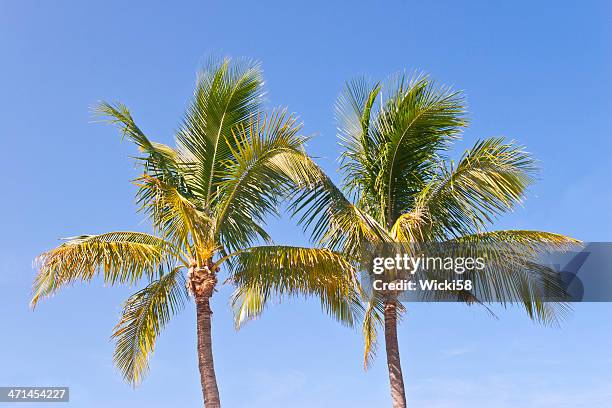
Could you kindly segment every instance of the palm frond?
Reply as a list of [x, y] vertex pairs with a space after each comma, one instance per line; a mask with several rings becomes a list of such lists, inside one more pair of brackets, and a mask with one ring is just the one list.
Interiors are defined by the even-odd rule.
[[556, 325], [570, 309], [566, 302], [567, 294], [556, 272], [542, 262], [542, 256], [558, 251], [566, 251], [579, 245], [581, 241], [558, 234], [538, 231], [520, 230], [503, 230], [475, 234], [461, 237], [448, 242], [461, 244], [455, 247], [455, 256], [461, 256], [461, 251], [469, 251], [472, 256], [476, 255], [485, 259], [486, 269], [471, 276], [475, 286], [473, 294], [485, 304], [492, 301], [505, 305], [520, 302], [527, 312], [530, 318], [545, 324]]
[[427, 213], [421, 208], [417, 207], [413, 211], [403, 214], [397, 219], [390, 232], [391, 235], [396, 242], [404, 242], [408, 243], [417, 242], [426, 242], [429, 238], [428, 231], [426, 228], [430, 226]]
[[387, 242], [392, 240], [386, 230], [373, 218], [348, 200], [341, 191], [321, 169], [316, 183], [305, 186], [294, 194], [290, 209], [294, 217], [299, 215], [298, 223], [311, 232], [311, 238], [320, 245], [345, 254], [351, 257], [357, 256], [363, 245], [369, 242]]
[[189, 247], [191, 238], [195, 245], [202, 246], [212, 239], [211, 230], [213, 222], [193, 200], [186, 197], [174, 186], [154, 177], [145, 174], [135, 181], [139, 188], [137, 199], [141, 211], [145, 212], [151, 219], [155, 228], [179, 247]]
[[222, 163], [230, 159], [234, 140], [232, 131], [236, 126], [247, 122], [260, 112], [263, 94], [263, 78], [259, 64], [249, 61], [231, 60], [227, 58], [221, 61], [213, 61], [202, 71], [198, 79], [194, 97], [188, 109], [182, 126], [177, 135], [177, 149], [182, 160], [193, 164], [193, 179], [188, 181], [191, 190], [202, 199], [202, 206], [209, 209], [214, 201], [217, 188], [223, 181], [221, 174]]
[[384, 324], [384, 303], [378, 292], [373, 291], [367, 300], [362, 327], [362, 332], [364, 339], [364, 346], [363, 367], [367, 370], [371, 365], [376, 355], [377, 349], [378, 331]]
[[151, 278], [157, 275], [161, 267], [175, 259], [180, 260], [171, 244], [164, 240], [152, 235], [136, 232], [112, 232], [98, 235], [86, 235], [70, 238], [63, 244], [58, 247], [40, 255], [36, 261], [39, 271], [35, 279], [33, 290], [32, 307], [36, 306], [40, 299], [52, 295], [62, 286], [77, 281], [89, 281], [95, 277], [98, 272], [102, 271], [105, 282], [109, 284], [122, 283], [133, 283], [140, 279], [143, 275]]
[[308, 184], [314, 177], [315, 169], [303, 149], [304, 137], [298, 135], [301, 128], [295, 117], [284, 111], [276, 111], [268, 115], [251, 120], [248, 126], [238, 126], [234, 132], [234, 140], [231, 148], [231, 159], [226, 161], [221, 175], [224, 181], [219, 186], [215, 233], [225, 247], [232, 251], [251, 245], [259, 238], [268, 239], [268, 235], [258, 236], [263, 229], [255, 228], [265, 223], [265, 217], [270, 214], [277, 214], [279, 202], [293, 187]]
[[416, 199], [413, 210], [424, 214], [430, 225], [430, 236], [441, 239], [475, 233], [483, 230], [494, 221], [497, 216], [512, 209], [522, 201], [527, 188], [533, 181], [532, 175], [535, 170], [533, 158], [520, 147], [511, 142], [507, 143], [501, 138], [490, 138], [477, 142], [472, 149], [467, 151], [456, 166], [452, 165], [441, 169], [441, 174], [430, 181], [422, 190]]
[[185, 280], [180, 266], [161, 277], [130, 297], [125, 303], [121, 319], [114, 329], [112, 337], [115, 341], [114, 361], [121, 372], [125, 380], [134, 385], [138, 384], [147, 373], [149, 367], [148, 362], [150, 354], [154, 351], [156, 339], [171, 317], [182, 309], [188, 296]]
[[341, 255], [325, 249], [307, 248], [284, 246], [262, 246], [248, 249], [236, 254], [235, 266], [230, 279], [238, 286], [232, 301], [238, 327], [246, 320], [257, 316], [264, 310], [266, 300], [273, 296], [279, 299], [290, 296], [315, 296], [319, 298], [323, 309], [334, 318], [347, 325], [353, 325], [362, 311], [359, 292], [354, 269]]
[[136, 124], [128, 108], [124, 105], [120, 103], [113, 104], [106, 102], [102, 102], [95, 108], [95, 113], [103, 117], [107, 118], [110, 123], [118, 126], [123, 135], [133, 141], [146, 156], [142, 158], [145, 172], [159, 178], [177, 178], [176, 172], [181, 165], [176, 151], [167, 145], [151, 141], [147, 137]]
[[243, 324], [260, 316], [264, 311], [269, 299], [270, 293], [266, 293], [261, 285], [251, 284], [242, 284], [236, 288], [231, 298], [231, 303], [234, 315], [234, 324], [237, 329], [241, 328]]
[[380, 146], [373, 139], [371, 129], [372, 116], [377, 117], [374, 105], [381, 89], [380, 83], [373, 84], [364, 78], [358, 78], [347, 82], [335, 105], [336, 118], [339, 134], [340, 144], [344, 149], [341, 158], [341, 169], [345, 175], [344, 182], [351, 196], [357, 196], [361, 190], [363, 194], [375, 194], [373, 182], [377, 179], [376, 174], [380, 169], [380, 163], [378, 159], [378, 153]]
[[[376, 85], [369, 85], [363, 80], [350, 83], [338, 101], [340, 139], [345, 148], [342, 158], [342, 168], [345, 174], [345, 183], [351, 192], [357, 195], [357, 204], [385, 227], [390, 228], [401, 213], [412, 207], [414, 197], [424, 183], [430, 178], [433, 168], [443, 152], [466, 124], [465, 115], [465, 104], [461, 92], [437, 86], [425, 75], [417, 74], [411, 78], [401, 75], [395, 80], [382, 85], [386, 98]], [[373, 112], [374, 99], [380, 97], [380, 107]]]
[[484, 232], [462, 236], [450, 242], [477, 244], [501, 248], [506, 248], [509, 246], [516, 248], [521, 252], [530, 254], [535, 253], [540, 253], [551, 250], [564, 251], [573, 248], [581, 244], [580, 240], [560, 234], [548, 232], [531, 230], [499, 230], [495, 231]]
[[389, 228], [401, 212], [411, 207], [415, 194], [429, 177], [431, 170], [439, 159], [440, 152], [446, 150], [450, 142], [459, 135], [461, 128], [465, 126], [465, 106], [462, 94], [447, 87], [438, 87], [426, 76], [418, 75], [410, 79], [406, 87], [404, 76], [399, 80], [377, 123], [378, 131], [385, 142], [385, 147], [382, 153], [383, 169], [379, 176], [379, 193], [381, 201], [381, 208], [385, 210], [384, 218]]

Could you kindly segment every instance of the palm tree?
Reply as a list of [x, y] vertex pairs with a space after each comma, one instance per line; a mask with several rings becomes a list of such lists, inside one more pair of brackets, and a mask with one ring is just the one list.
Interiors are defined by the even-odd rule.
[[[90, 281], [101, 274], [106, 284], [132, 284], [143, 279], [149, 284], [126, 300], [121, 319], [112, 333], [116, 343], [114, 360], [126, 381], [137, 385], [148, 371], [148, 359], [154, 349], [157, 336], [172, 316], [181, 310], [189, 296], [194, 300], [197, 318], [197, 351], [204, 403], [207, 408], [220, 407], [220, 401], [213, 361], [210, 300], [214, 293], [223, 267], [228, 281], [236, 285], [234, 303], [248, 305], [251, 311], [261, 312], [265, 299], [272, 296], [288, 296], [298, 293], [319, 296], [325, 310], [344, 323], [351, 324], [358, 309], [359, 300], [352, 275], [344, 273], [351, 268], [341, 256], [328, 250], [274, 245], [262, 226], [267, 215], [276, 214], [279, 200], [297, 185], [307, 185], [313, 174], [311, 163], [303, 149], [305, 138], [299, 135], [300, 126], [292, 115], [280, 110], [267, 115], [262, 114], [262, 77], [259, 65], [250, 62], [224, 60], [210, 64], [198, 78], [195, 93], [176, 136], [176, 148], [150, 141], [136, 124], [127, 108], [120, 104], [101, 103], [99, 112], [119, 126], [123, 134], [137, 145], [142, 153], [143, 174], [136, 180], [139, 209], [150, 219], [155, 234], [136, 232], [114, 232], [70, 238], [60, 246], [42, 254], [38, 259], [39, 271], [34, 283], [32, 305], [74, 281]], [[249, 319], [250, 313], [237, 307], [237, 314], [242, 319]]]
[[[479, 141], [454, 164], [445, 155], [466, 124], [464, 99], [461, 93], [444, 86], [436, 86], [426, 75], [416, 75], [409, 79], [404, 74], [384, 84], [358, 79], [348, 83], [338, 100], [336, 109], [340, 141], [344, 150], [341, 156], [341, 166], [344, 176], [342, 190], [321, 172], [319, 182], [312, 188], [303, 189], [294, 199], [293, 210], [301, 215], [300, 221], [320, 245], [343, 254], [353, 263], [368, 243], [442, 242], [447, 243], [484, 243], [490, 260], [485, 275], [479, 282], [479, 293], [495, 293], [495, 299], [505, 304], [520, 300], [531, 318], [544, 323], [554, 323], [568, 307], [565, 303], [544, 303], [541, 289], [544, 284], [560, 296], [564, 291], [552, 272], [534, 262], [542, 251], [552, 248], [564, 248], [578, 241], [558, 234], [523, 230], [487, 231], [496, 218], [522, 201], [527, 188], [533, 180], [534, 160], [519, 146], [500, 138], [490, 138]], [[375, 291], [368, 296], [363, 324], [365, 342], [364, 365], [366, 369], [375, 351], [377, 328], [383, 326], [393, 408], [406, 407], [406, 401], [397, 334], [397, 320], [404, 309], [396, 294]], [[481, 302], [474, 293], [455, 293], [469, 304]]]

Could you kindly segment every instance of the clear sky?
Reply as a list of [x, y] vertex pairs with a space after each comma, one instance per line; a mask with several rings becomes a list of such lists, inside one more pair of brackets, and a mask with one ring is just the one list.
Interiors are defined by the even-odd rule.
[[[460, 152], [480, 137], [503, 135], [520, 141], [540, 160], [542, 172], [524, 207], [499, 221], [495, 227], [550, 230], [592, 241], [611, 241], [612, 218], [610, 113], [611, 109], [611, 8], [606, 2], [458, 1], [412, 2], [269, 1], [183, 2], [45, 2], [0, 0], [0, 121], [2, 190], [0, 204], [0, 385], [70, 385], [72, 407], [199, 406], [201, 399], [195, 349], [195, 311], [191, 305], [170, 324], [159, 340], [149, 377], [136, 391], [124, 383], [112, 365], [111, 330], [120, 313], [120, 304], [135, 288], [104, 288], [100, 282], [68, 288], [33, 312], [28, 309], [29, 289], [34, 272], [30, 263], [37, 254], [58, 244], [59, 237], [119, 230], [147, 230], [133, 202], [134, 147], [108, 126], [92, 123], [90, 109], [98, 100], [122, 101], [130, 107], [138, 123], [152, 139], [170, 143], [193, 88], [196, 71], [209, 54], [251, 57], [262, 61], [271, 106], [283, 105], [299, 113], [312, 140], [308, 149], [335, 178], [337, 150], [332, 106], [345, 80], [362, 73], [377, 79], [402, 70], [426, 70], [438, 81], [467, 91], [472, 124], [456, 151]], [[409, 406], [430, 408], [499, 407], [609, 408], [612, 400], [611, 304], [580, 304], [561, 329], [543, 328], [530, 322], [518, 308], [500, 312], [496, 321], [483, 310], [460, 305], [410, 304], [399, 333]], [[342, 327], [321, 314], [316, 302], [299, 300], [271, 306], [262, 318], [235, 332], [227, 299], [229, 287], [214, 296], [214, 353], [222, 399], [226, 407], [373, 407], [390, 405], [385, 360], [381, 353], [370, 371], [361, 370], [362, 342], [358, 331]], [[277, 242], [307, 244], [307, 240], [288, 218], [271, 222], [270, 229]]]

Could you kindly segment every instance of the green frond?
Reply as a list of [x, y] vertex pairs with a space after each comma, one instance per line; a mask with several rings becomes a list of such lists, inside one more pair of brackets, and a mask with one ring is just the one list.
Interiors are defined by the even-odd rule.
[[410, 207], [415, 194], [429, 177], [439, 158], [440, 153], [448, 148], [450, 142], [460, 134], [461, 128], [466, 125], [465, 114], [465, 104], [462, 94], [447, 87], [438, 87], [427, 76], [417, 75], [409, 80], [407, 86], [403, 75], [397, 83], [377, 122], [379, 134], [385, 145], [381, 150], [382, 170], [379, 175], [377, 191], [380, 199], [380, 207], [385, 210], [384, 218], [389, 228], [403, 211]]
[[384, 304], [377, 292], [373, 292], [367, 301], [362, 326], [362, 332], [364, 339], [364, 348], [363, 367], [367, 370], [371, 365], [376, 355], [377, 350], [378, 330], [384, 326]]
[[424, 213], [430, 224], [430, 232], [432, 236], [441, 239], [475, 233], [483, 230], [494, 221], [496, 216], [511, 210], [523, 200], [527, 188], [533, 181], [532, 174], [535, 170], [533, 159], [521, 147], [500, 138], [490, 138], [477, 142], [472, 149], [467, 151], [457, 165], [443, 168], [440, 175], [432, 179], [423, 189], [415, 201], [415, 206], [413, 210]]
[[219, 186], [216, 213], [216, 223], [215, 232], [225, 246], [231, 251], [253, 244], [259, 238], [268, 239], [267, 235], [257, 237], [258, 230], [254, 226], [263, 225], [268, 214], [277, 214], [280, 201], [293, 187], [311, 183], [315, 169], [303, 149], [305, 138], [299, 135], [301, 127], [294, 116], [284, 111], [276, 111], [268, 115], [252, 119], [247, 126], [238, 126], [234, 131], [234, 140], [230, 146], [231, 158], [224, 163], [220, 173], [224, 181]]
[[317, 183], [305, 186], [300, 190], [296, 190], [290, 209], [294, 217], [299, 215], [298, 222], [306, 230], [310, 230], [312, 239], [320, 245], [345, 254], [352, 257], [357, 255], [364, 244], [371, 242], [388, 242], [392, 239], [384, 228], [378, 222], [365, 212], [361, 210], [347, 199], [340, 190], [321, 170]]
[[168, 146], [160, 143], [150, 141], [147, 137], [135, 123], [131, 114], [127, 107], [120, 103], [113, 104], [106, 102], [101, 102], [95, 109], [96, 114], [107, 119], [112, 124], [117, 125], [123, 135], [133, 141], [146, 156], [142, 158], [145, 171], [159, 178], [166, 177], [174, 177], [177, 170], [180, 166], [180, 160], [175, 150]]
[[185, 279], [179, 266], [148, 285], [148, 286], [132, 295], [125, 303], [121, 319], [114, 329], [112, 337], [115, 341], [114, 361], [121, 372], [125, 380], [134, 385], [138, 384], [147, 373], [149, 367], [148, 362], [150, 354], [154, 351], [156, 339], [171, 317], [183, 308], [185, 301], [188, 297]]
[[151, 219], [155, 228], [179, 247], [186, 247], [190, 245], [190, 236], [194, 244], [202, 246], [211, 240], [212, 220], [191, 200], [186, 197], [173, 186], [161, 180], [145, 174], [135, 181], [139, 189], [137, 200], [141, 211], [145, 212]]
[[430, 238], [426, 229], [429, 225], [429, 222], [427, 218], [428, 214], [419, 207], [416, 208], [416, 209], [410, 212], [402, 214], [396, 221], [391, 229], [390, 234], [396, 242], [425, 242]]
[[187, 181], [191, 190], [202, 199], [203, 208], [210, 208], [215, 199], [217, 189], [224, 181], [221, 173], [223, 168], [222, 163], [231, 158], [232, 150], [235, 146], [232, 131], [236, 126], [247, 123], [260, 112], [263, 95], [263, 80], [260, 65], [251, 61], [231, 60], [227, 58], [221, 61], [212, 61], [199, 75], [194, 96], [177, 136], [177, 149], [182, 160], [193, 164], [193, 178]]
[[465, 243], [480, 244], [490, 246], [500, 246], [504, 248], [510, 246], [516, 248], [520, 245], [521, 251], [527, 253], [540, 252], [548, 250], [553, 250], [564, 251], [581, 244], [581, 241], [570, 237], [555, 233], [541, 231], [527, 230], [498, 230], [496, 231], [484, 232], [463, 236], [456, 239], [455, 242]]
[[291, 296], [315, 296], [319, 298], [323, 309], [329, 314], [344, 324], [353, 325], [362, 311], [359, 288], [354, 269], [342, 256], [326, 249], [306, 248], [283, 246], [263, 246], [247, 249], [235, 255], [234, 268], [230, 278], [237, 286], [232, 302], [238, 326], [246, 319], [250, 319], [259, 315], [264, 309], [266, 300], [272, 296], [278, 299]]
[[462, 244], [455, 247], [457, 251], [468, 251], [485, 259], [485, 269], [471, 277], [475, 285], [474, 295], [481, 299], [486, 299], [506, 305], [520, 301], [531, 318], [544, 324], [553, 325], [558, 323], [570, 309], [565, 301], [567, 295], [556, 272], [542, 263], [542, 256], [557, 251], [565, 251], [579, 246], [581, 241], [558, 234], [538, 231], [520, 230], [503, 230], [474, 234], [458, 238], [449, 242]]
[[[373, 85], [364, 80], [357, 80], [348, 84], [338, 100], [336, 109], [340, 141], [345, 149], [341, 157], [341, 168], [345, 175], [344, 185], [357, 197], [357, 205], [384, 226], [390, 228], [401, 213], [413, 206], [413, 199], [425, 182], [429, 179], [436, 164], [440, 159], [440, 153], [447, 149], [451, 141], [459, 136], [462, 127], [466, 126], [465, 105], [462, 94], [447, 87], [437, 86], [426, 75], [416, 75], [411, 78], [402, 75], [395, 80]], [[380, 101], [378, 110], [373, 108], [376, 98]]]
[[269, 299], [269, 293], [265, 293], [263, 288], [261, 285], [253, 284], [244, 284], [237, 287], [231, 297], [231, 303], [234, 314], [234, 324], [237, 329], [241, 328], [243, 324], [260, 316], [264, 311]]
[[344, 181], [350, 194], [355, 196], [361, 190], [367, 190], [368, 195], [374, 193], [374, 186], [370, 184], [366, 188], [364, 184], [373, 182], [376, 178], [376, 173], [379, 169], [378, 154], [379, 146], [373, 138], [371, 129], [372, 123], [372, 114], [375, 118], [376, 113], [374, 105], [381, 89], [380, 83], [373, 84], [364, 78], [358, 78], [348, 82], [339, 97], [335, 106], [337, 127], [338, 127], [340, 143], [344, 150], [341, 157], [341, 168], [345, 175]]
[[77, 281], [90, 281], [98, 272], [102, 272], [105, 282], [109, 284], [122, 283], [133, 283], [140, 279], [143, 275], [151, 278], [157, 275], [161, 267], [171, 261], [175, 257], [172, 245], [160, 238], [147, 234], [136, 232], [113, 232], [99, 235], [86, 235], [70, 238], [63, 244], [58, 247], [40, 255], [36, 261], [39, 271], [35, 279], [33, 290], [32, 307], [36, 306], [39, 300], [53, 294], [62, 286]]

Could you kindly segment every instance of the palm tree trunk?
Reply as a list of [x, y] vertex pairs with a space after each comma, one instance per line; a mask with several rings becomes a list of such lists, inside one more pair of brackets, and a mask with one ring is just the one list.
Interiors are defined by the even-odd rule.
[[404, 386], [397, 335], [397, 299], [385, 300], [384, 317], [385, 341], [388, 368], [393, 408], [406, 408], [406, 400]]
[[201, 380], [201, 384], [204, 400], [204, 406], [207, 408], [220, 408], [220, 399], [216, 379], [213, 359], [211, 329], [211, 320], [212, 312], [210, 306], [210, 297], [202, 296], [198, 296], [196, 300], [197, 322], [198, 352], [199, 368]]

